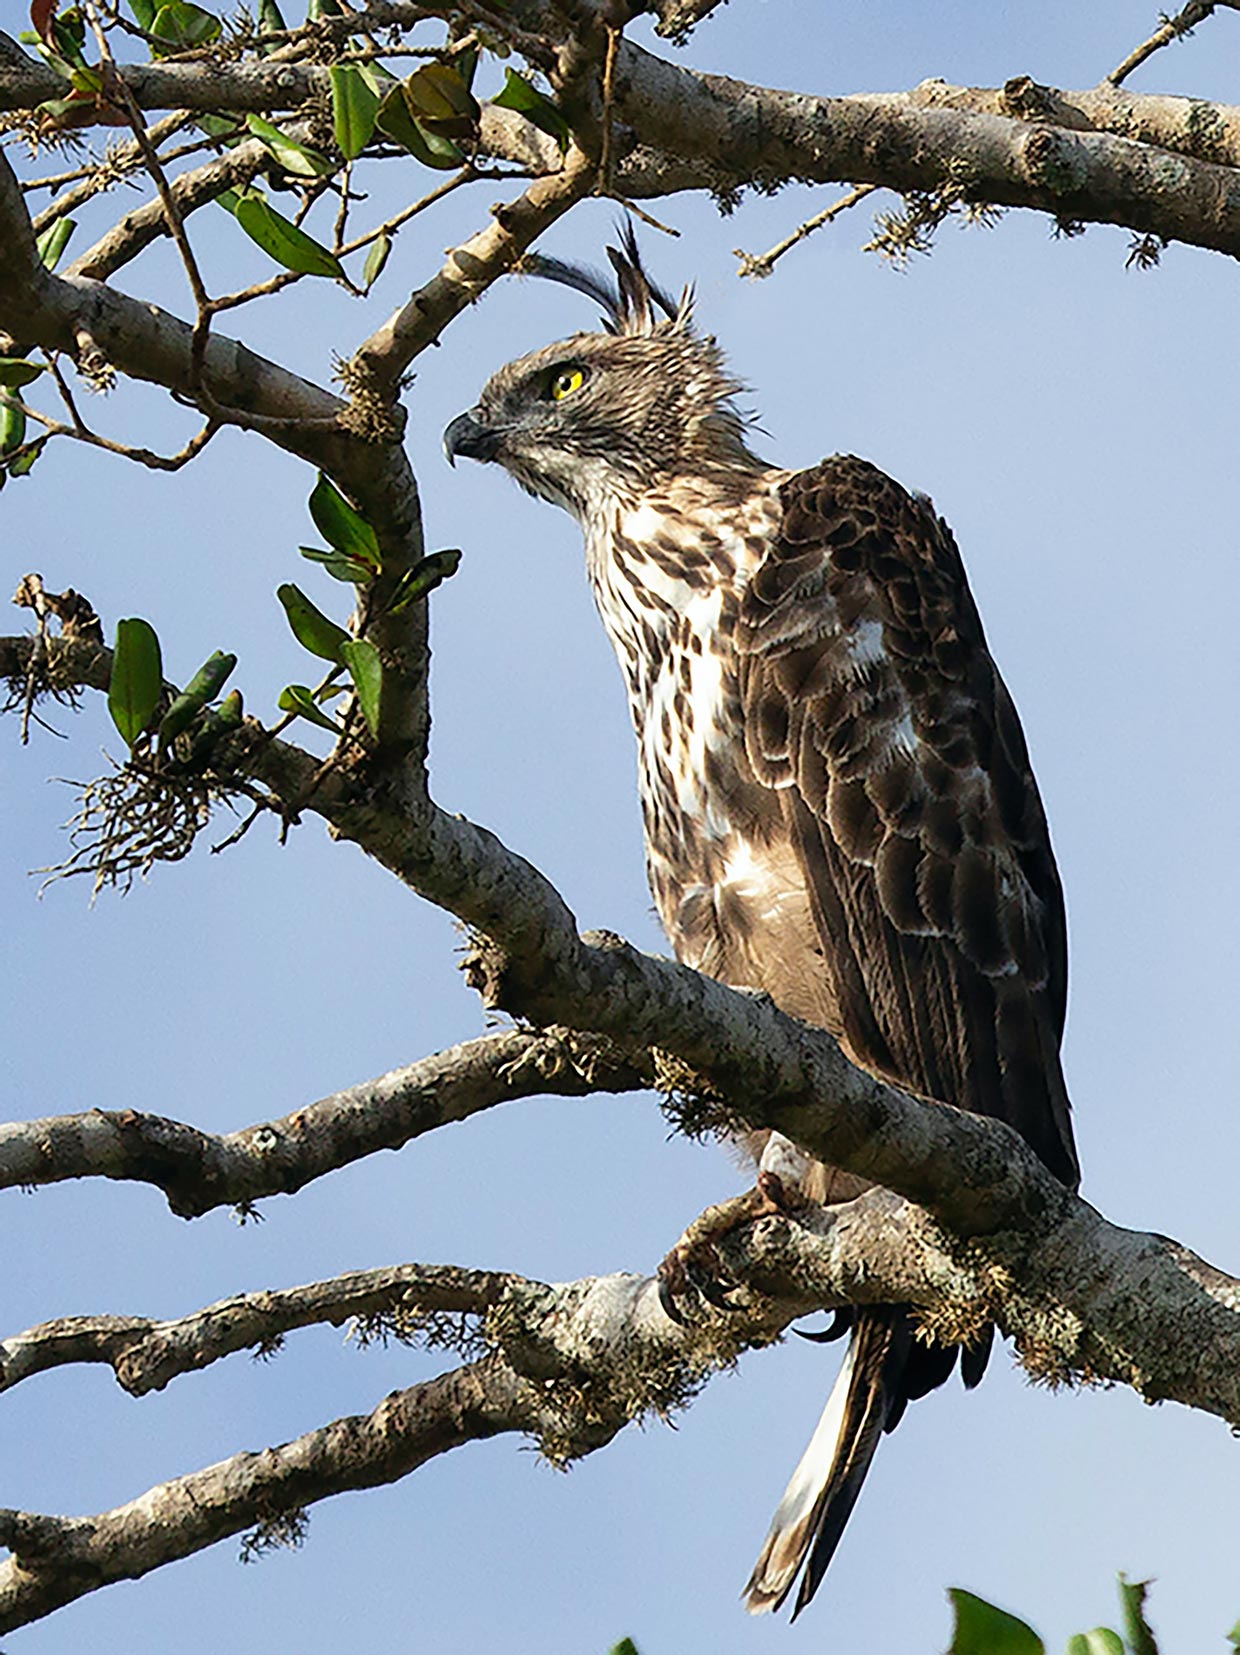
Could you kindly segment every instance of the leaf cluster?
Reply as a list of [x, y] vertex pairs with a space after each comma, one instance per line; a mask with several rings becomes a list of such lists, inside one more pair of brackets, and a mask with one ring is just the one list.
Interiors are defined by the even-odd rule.
[[[1040, 1636], [1024, 1621], [960, 1587], [948, 1590], [955, 1617], [953, 1640], [946, 1655], [1046, 1655], [1046, 1647]], [[1130, 1582], [1121, 1572], [1118, 1581], [1123, 1633], [1104, 1626], [1073, 1635], [1068, 1641], [1065, 1655], [1159, 1655], [1159, 1647], [1144, 1610], [1150, 1582]], [[1240, 1649], [1240, 1621], [1226, 1637], [1233, 1649]]]

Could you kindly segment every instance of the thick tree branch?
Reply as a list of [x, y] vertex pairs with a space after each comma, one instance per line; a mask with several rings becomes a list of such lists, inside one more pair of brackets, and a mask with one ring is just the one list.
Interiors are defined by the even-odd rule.
[[386, 1397], [370, 1415], [344, 1418], [280, 1446], [242, 1455], [159, 1486], [126, 1505], [86, 1519], [64, 1519], [0, 1510], [0, 1539], [15, 1555], [0, 1567], [0, 1631], [13, 1630], [113, 1581], [138, 1577], [252, 1526], [288, 1533], [302, 1507], [329, 1495], [393, 1481], [460, 1443], [524, 1428], [531, 1413], [531, 1387], [492, 1358]]
[[[323, 766], [300, 748], [264, 737], [251, 744], [244, 774], [263, 783], [290, 813], [310, 808], [416, 891], [480, 933], [466, 970], [485, 1003], [543, 1028], [554, 1025], [611, 1039], [625, 1052], [653, 1049], [666, 1055], [663, 1084], [716, 1099], [733, 1121], [778, 1130], [818, 1157], [923, 1204], [955, 1233], [969, 1237], [1013, 1224], [1042, 1222], [1060, 1209], [1066, 1194], [1018, 1136], [1004, 1125], [914, 1097], [852, 1066], [830, 1034], [786, 1016], [766, 997], [743, 993], [670, 961], [642, 954], [611, 933], [579, 934], [571, 911], [546, 877], [487, 830], [426, 800], [392, 799], [373, 787], [360, 795], [351, 774]], [[15, 640], [0, 644], [0, 672], [10, 660], [24, 673], [32, 643]], [[49, 671], [64, 674], [56, 640], [48, 649]]]
[[631, 1091], [653, 1082], [654, 1065], [639, 1067], [605, 1042], [553, 1030], [538, 1034], [512, 1030], [460, 1045], [303, 1107], [286, 1116], [217, 1136], [184, 1123], [139, 1111], [95, 1109], [82, 1113], [0, 1125], [0, 1188], [31, 1187], [85, 1177], [144, 1182], [161, 1189], [177, 1216], [194, 1218], [223, 1206], [245, 1205], [276, 1194], [293, 1194], [311, 1181], [381, 1150], [395, 1150], [427, 1132], [514, 1099], [541, 1095], [582, 1096], [599, 1091]]
[[350, 367], [350, 374], [381, 396], [390, 396], [413, 359], [436, 340], [450, 322], [500, 276], [516, 267], [536, 238], [589, 192], [594, 176], [594, 163], [576, 147], [570, 149], [562, 171], [534, 182], [518, 200], [493, 208], [493, 222], [460, 246], [450, 250], [442, 270], [426, 283], [375, 333], [357, 349]]
[[[629, 196], [653, 196], [691, 188], [722, 192], [792, 180], [875, 184], [904, 192], [933, 191], [950, 184], [971, 200], [1046, 211], [1061, 220], [1122, 224], [1144, 233], [1236, 254], [1240, 247], [1240, 109], [1196, 99], [1128, 93], [1109, 80], [1089, 91], [1058, 91], [1017, 76], [998, 89], [958, 88], [931, 80], [907, 93], [826, 97], [781, 91], [692, 71], [621, 40], [615, 71], [615, 114], [628, 126], [639, 149], [619, 163], [617, 188]], [[195, 63], [133, 65], [124, 71], [126, 83], [142, 108], [295, 109], [325, 89], [325, 68], [269, 61], [217, 66], [207, 78]], [[486, 110], [482, 137], [487, 152], [546, 167], [554, 165], [549, 147], [508, 114]], [[0, 108], [28, 107], [60, 90], [51, 72], [33, 64], [29, 71], [0, 67]], [[512, 15], [528, 31], [557, 30], [548, 0], [525, 0]]]
[[900, 1300], [922, 1306], [926, 1333], [943, 1340], [968, 1340], [993, 1316], [1016, 1340], [1027, 1368], [1046, 1382], [1122, 1380], [1150, 1400], [1174, 1398], [1240, 1422], [1240, 1286], [1163, 1237], [1119, 1230], [1073, 1197], [1060, 1224], [1039, 1235], [996, 1235], [963, 1248], [918, 1212], [879, 1190], [841, 1209], [768, 1217], [734, 1232], [720, 1243], [725, 1263], [745, 1285], [730, 1312], [707, 1311], [683, 1328], [665, 1317], [652, 1279], [618, 1275], [550, 1286], [510, 1275], [416, 1266], [356, 1274], [281, 1293], [245, 1296], [169, 1324], [116, 1318], [51, 1323], [0, 1346], [8, 1382], [66, 1361], [109, 1361], [128, 1390], [143, 1391], [251, 1343], [263, 1348], [289, 1328], [356, 1315], [392, 1317], [402, 1337], [416, 1337], [421, 1317], [439, 1310], [479, 1316], [489, 1352], [482, 1360], [387, 1398], [370, 1416], [342, 1419], [261, 1454], [244, 1454], [150, 1490], [139, 1499], [86, 1520], [0, 1511], [0, 1539], [15, 1555], [0, 1571], [0, 1630], [11, 1630], [116, 1579], [132, 1578], [257, 1524], [263, 1537], [298, 1535], [306, 1505], [343, 1491], [397, 1480], [451, 1447], [514, 1430], [533, 1436], [545, 1454], [562, 1464], [602, 1447], [631, 1420], [685, 1406], [709, 1375], [812, 1309], [844, 1303]]
[[701, 185], [715, 189], [795, 179], [879, 184], [905, 192], [933, 191], [951, 183], [963, 199], [1043, 210], [1059, 219], [1122, 224], [1146, 233], [1231, 253], [1240, 252], [1240, 177], [1229, 167], [1169, 154], [1108, 133], [1070, 130], [1038, 120], [918, 104], [904, 94], [826, 98], [769, 90], [673, 66], [626, 41], [616, 75], [618, 110], [647, 143], [701, 167]]
[[481, 1315], [501, 1299], [509, 1279], [501, 1273], [412, 1264], [357, 1272], [295, 1288], [238, 1295], [176, 1320], [117, 1315], [61, 1317], [0, 1342], [0, 1391], [60, 1365], [110, 1364], [121, 1387], [136, 1397], [163, 1388], [176, 1376], [197, 1371], [233, 1353], [256, 1346], [260, 1354], [273, 1353], [286, 1333], [307, 1326], [416, 1311]]

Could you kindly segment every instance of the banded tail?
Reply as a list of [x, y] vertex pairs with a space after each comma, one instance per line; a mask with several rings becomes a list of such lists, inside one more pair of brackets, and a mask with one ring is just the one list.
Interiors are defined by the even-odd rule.
[[[761, 1554], [743, 1593], [746, 1609], [755, 1614], [777, 1610], [785, 1601], [805, 1563], [792, 1619], [809, 1603], [822, 1580], [853, 1509], [883, 1432], [895, 1428], [907, 1403], [943, 1382], [955, 1361], [956, 1351], [914, 1343], [907, 1307], [878, 1305], [855, 1312], [848, 1352], [816, 1430], [781, 1499]], [[962, 1365], [964, 1381], [970, 1388], [980, 1380], [989, 1350], [989, 1338], [977, 1349], [966, 1352]]]

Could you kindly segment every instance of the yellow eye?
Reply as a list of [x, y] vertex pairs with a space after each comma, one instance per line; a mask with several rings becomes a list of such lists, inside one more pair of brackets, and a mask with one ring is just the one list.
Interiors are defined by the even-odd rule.
[[550, 395], [553, 400], [562, 400], [580, 389], [585, 381], [585, 371], [579, 367], [563, 369], [556, 373], [550, 384]]

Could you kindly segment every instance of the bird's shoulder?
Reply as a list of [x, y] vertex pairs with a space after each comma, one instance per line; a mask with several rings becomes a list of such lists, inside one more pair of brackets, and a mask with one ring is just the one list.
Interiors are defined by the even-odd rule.
[[851, 455], [835, 455], [810, 468], [788, 474], [778, 485], [779, 514], [761, 564], [753, 573], [749, 619], [756, 625], [768, 610], [811, 595], [830, 598], [840, 630], [847, 634], [862, 620], [881, 620], [889, 647], [902, 659], [911, 660], [927, 651], [926, 667], [951, 673], [962, 649], [985, 649], [983, 632], [953, 534], [926, 495], [909, 491], [871, 462]]
[[912, 493], [865, 459], [839, 455], [782, 480], [780, 523], [743, 593], [735, 632], [746, 756], [756, 778], [811, 814], [833, 863], [862, 872], [883, 921], [905, 936], [947, 937], [980, 972], [1049, 986], [1061, 1018], [1065, 988], [1061, 898], [1046, 823], [1014, 705], [990, 655], [953, 534], [925, 496]]

